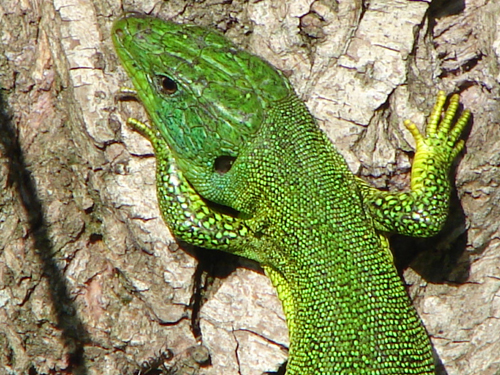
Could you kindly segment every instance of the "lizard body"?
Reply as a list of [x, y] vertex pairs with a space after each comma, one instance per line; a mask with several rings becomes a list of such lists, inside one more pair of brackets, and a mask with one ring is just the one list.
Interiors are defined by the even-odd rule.
[[175, 237], [195, 245], [229, 252], [258, 261], [272, 281], [284, 306], [291, 341], [287, 375], [328, 374], [434, 374], [434, 368], [431, 344], [393, 263], [386, 236], [390, 231], [415, 236], [431, 236], [440, 230], [448, 212], [450, 185], [448, 175], [454, 159], [464, 146], [458, 139], [470, 116], [467, 110], [453, 125], [458, 106], [458, 96], [453, 96], [445, 114], [441, 117], [446, 98], [441, 92], [423, 137], [412, 122], [405, 124], [416, 139], [417, 147], [411, 178], [411, 191], [400, 193], [382, 192], [370, 187], [352, 174], [343, 158], [320, 129], [283, 74], [258, 57], [239, 49], [220, 34], [196, 26], [180, 25], [150, 17], [133, 15], [115, 22], [112, 35], [117, 53], [135, 88], [135, 93], [148, 112], [151, 126], [129, 118], [129, 123], [151, 141], [157, 158], [157, 193], [162, 215]]

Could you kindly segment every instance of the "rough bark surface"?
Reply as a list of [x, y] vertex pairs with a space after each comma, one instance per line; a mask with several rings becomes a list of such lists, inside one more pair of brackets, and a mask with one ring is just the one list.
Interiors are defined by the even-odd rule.
[[[268, 280], [254, 264], [223, 255], [176, 245], [159, 216], [154, 187], [154, 160], [149, 143], [124, 125], [128, 115], [145, 120], [143, 111], [137, 103], [117, 103], [113, 94], [128, 81], [114, 54], [110, 38], [111, 23], [127, 11], [150, 13], [161, 17], [218, 28], [238, 44], [266, 59], [289, 75], [293, 85], [354, 170], [380, 188], [401, 189], [407, 186], [412, 146], [411, 137], [401, 124], [406, 117], [423, 125], [438, 89], [460, 92], [463, 104], [475, 113], [465, 152], [455, 175], [457, 194], [449, 223], [439, 237], [424, 241], [394, 239], [395, 255], [409, 286], [409, 291], [433, 341], [445, 375], [495, 375], [500, 371], [500, 252], [499, 239], [500, 195], [500, 72], [500, 0], [435, 1], [375, 0], [294, 0], [230, 1], [2, 0], [0, 8], [0, 374], [136, 374], [158, 366], [161, 361], [180, 374], [257, 374], [277, 370], [286, 359], [287, 335], [282, 309]], [[210, 349], [211, 364], [205, 366], [206, 355], [199, 343]]]

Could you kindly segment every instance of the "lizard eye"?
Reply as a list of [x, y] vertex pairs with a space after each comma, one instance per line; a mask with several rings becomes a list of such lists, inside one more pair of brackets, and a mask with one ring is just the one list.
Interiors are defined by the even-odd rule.
[[220, 174], [222, 175], [228, 172], [231, 168], [233, 164], [233, 163], [236, 159], [236, 157], [225, 155], [216, 158], [214, 162], [214, 170]]
[[177, 90], [178, 89], [177, 84], [175, 81], [170, 78], [171, 77], [159, 75], [158, 77], [157, 75], [157, 80], [158, 86], [160, 90], [163, 94], [170, 95], [174, 94]]

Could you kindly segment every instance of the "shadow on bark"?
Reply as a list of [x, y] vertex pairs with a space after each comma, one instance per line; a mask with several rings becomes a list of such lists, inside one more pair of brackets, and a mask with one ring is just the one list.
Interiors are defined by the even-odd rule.
[[[7, 109], [7, 105], [4, 96], [0, 93], [0, 142], [4, 150], [9, 165], [8, 169], [7, 184], [17, 190], [22, 206], [27, 214], [29, 230], [29, 234], [34, 237], [34, 251], [41, 263], [42, 276], [48, 280], [50, 301], [53, 305], [57, 320], [56, 327], [61, 330], [63, 342], [69, 357], [69, 365], [66, 372], [80, 375], [86, 375], [88, 372], [83, 359], [84, 349], [84, 343], [89, 341], [88, 335], [78, 314], [77, 309], [71, 297], [63, 274], [53, 256], [53, 246], [46, 223], [43, 206], [39, 198], [34, 181], [26, 165], [24, 156], [13, 124]], [[32, 366], [29, 370], [29, 374], [36, 375], [36, 369]]]

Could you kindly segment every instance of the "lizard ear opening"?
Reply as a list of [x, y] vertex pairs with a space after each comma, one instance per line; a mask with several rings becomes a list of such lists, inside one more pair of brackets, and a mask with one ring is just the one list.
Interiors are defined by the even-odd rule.
[[223, 175], [228, 172], [231, 168], [233, 164], [233, 163], [236, 159], [236, 157], [226, 155], [222, 155], [222, 156], [217, 157], [214, 162], [214, 170], [218, 173], [222, 175]]

